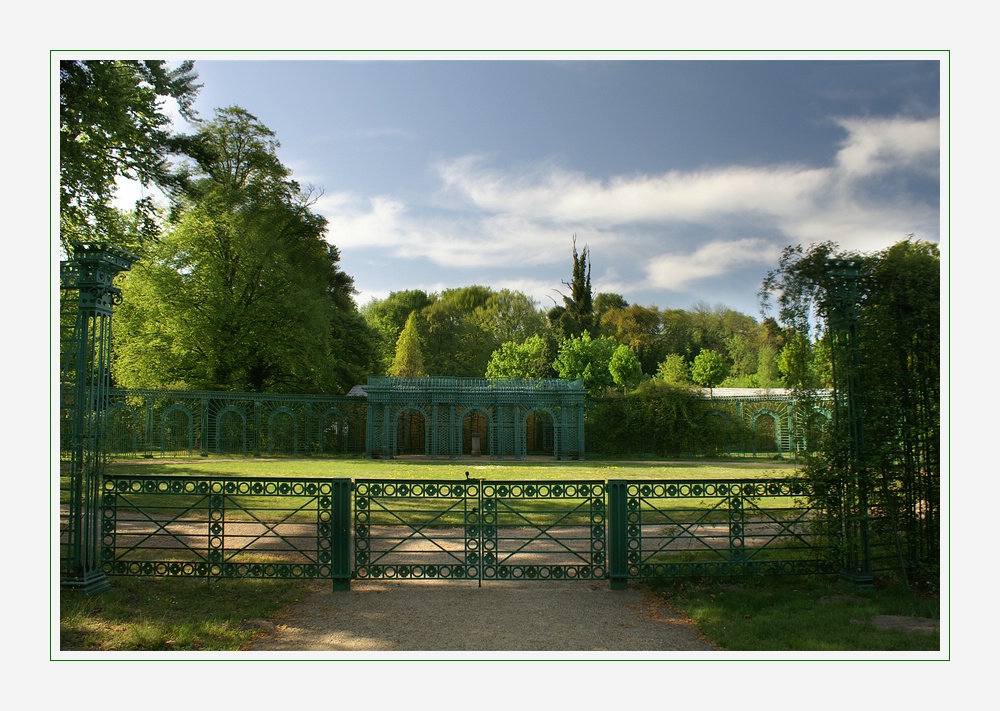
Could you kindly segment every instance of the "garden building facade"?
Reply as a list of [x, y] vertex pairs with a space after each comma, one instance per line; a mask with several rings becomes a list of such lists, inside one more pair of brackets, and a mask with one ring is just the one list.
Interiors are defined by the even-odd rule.
[[530, 455], [544, 455], [563, 460], [583, 458], [585, 447], [584, 437], [585, 389], [581, 380], [541, 379], [509, 379], [497, 380], [449, 377], [393, 378], [371, 377], [364, 389], [367, 400], [366, 456], [370, 458], [394, 457], [407, 454], [441, 458], [472, 456], [520, 460]]

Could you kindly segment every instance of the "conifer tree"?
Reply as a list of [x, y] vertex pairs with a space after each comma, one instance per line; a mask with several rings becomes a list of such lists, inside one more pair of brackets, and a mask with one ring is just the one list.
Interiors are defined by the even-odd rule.
[[387, 372], [390, 377], [419, 377], [427, 375], [423, 362], [421, 340], [417, 328], [417, 312], [411, 312], [397, 341], [395, 357]]

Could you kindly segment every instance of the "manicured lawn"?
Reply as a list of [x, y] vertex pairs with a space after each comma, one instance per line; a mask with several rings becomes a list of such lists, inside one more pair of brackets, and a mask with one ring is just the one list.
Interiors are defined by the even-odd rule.
[[181, 460], [137, 460], [111, 463], [108, 470], [110, 475], [148, 474], [153, 475], [224, 476], [310, 478], [341, 477], [355, 479], [387, 479], [464, 480], [467, 471], [470, 478], [493, 480], [535, 480], [691, 479], [766, 478], [793, 476], [798, 469], [794, 463], [786, 461], [625, 462], [621, 461], [501, 461], [477, 459], [449, 460], [399, 459], [391, 460], [337, 459], [269, 459], [265, 458], [205, 459], [192, 458]]

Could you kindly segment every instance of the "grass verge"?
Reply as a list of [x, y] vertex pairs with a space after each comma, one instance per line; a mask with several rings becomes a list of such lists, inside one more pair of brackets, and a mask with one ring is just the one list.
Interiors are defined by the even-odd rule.
[[655, 581], [649, 584], [659, 596], [692, 619], [704, 634], [723, 649], [730, 651], [895, 652], [941, 650], [940, 630], [928, 622], [940, 620], [940, 604], [938, 595], [922, 594], [896, 585], [864, 589], [819, 576], [753, 578], [737, 582], [711, 580]]
[[261, 629], [246, 621], [271, 618], [307, 592], [307, 584], [300, 581], [243, 579], [239, 580], [204, 581], [188, 579], [114, 577], [111, 589], [91, 597], [78, 590], [62, 590], [60, 594], [60, 650], [67, 651], [233, 651], [242, 649], [261, 633]]

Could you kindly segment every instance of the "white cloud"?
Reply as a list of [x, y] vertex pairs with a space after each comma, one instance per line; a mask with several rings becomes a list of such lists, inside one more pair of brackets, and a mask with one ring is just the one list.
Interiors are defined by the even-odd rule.
[[782, 166], [764, 169], [737, 167], [690, 173], [670, 172], [659, 175], [616, 176], [606, 181], [588, 179], [584, 175], [553, 167], [525, 174], [506, 174], [481, 167], [479, 158], [467, 157], [438, 167], [445, 189], [467, 206], [494, 213], [523, 215], [534, 219], [570, 222], [591, 222], [608, 225], [663, 220], [698, 221], [736, 212], [783, 212], [794, 209], [829, 182], [830, 170], [796, 166]]
[[848, 118], [837, 120], [838, 124], [847, 131], [848, 135], [837, 155], [837, 167], [846, 179], [899, 170], [914, 170], [926, 175], [936, 175], [939, 169], [940, 149], [940, 122], [937, 118], [921, 120], [902, 117], [883, 119], [866, 119]]
[[782, 246], [832, 240], [846, 249], [879, 250], [913, 231], [922, 239], [939, 239], [938, 209], [897, 187], [895, 176], [936, 175], [939, 150], [939, 122], [935, 119], [838, 119], [847, 134], [831, 164], [818, 166], [787, 164], [757, 167], [739, 165], [690, 172], [670, 171], [653, 175], [619, 175], [600, 180], [546, 162], [527, 170], [505, 171], [490, 166], [483, 156], [466, 156], [437, 166], [442, 186], [430, 205], [409, 205], [392, 196], [363, 197], [347, 194], [323, 196], [316, 208], [330, 220], [330, 240], [342, 248], [380, 250], [379, 256], [422, 261], [458, 271], [489, 270], [494, 288], [516, 288], [547, 305], [559, 280], [529, 282], [503, 277], [529, 267], [569, 267], [571, 235], [578, 234], [580, 247], [588, 245], [604, 271], [593, 280], [596, 290], [626, 294], [635, 289], [682, 291], [698, 281], [720, 278], [753, 264], [764, 270], [775, 265]]
[[663, 254], [651, 260], [645, 268], [648, 286], [659, 289], [678, 291], [685, 289], [693, 282], [700, 279], [720, 276], [736, 268], [747, 266], [748, 264], [775, 265], [780, 254], [780, 247], [758, 237], [731, 241], [716, 241], [703, 245], [691, 254]]

